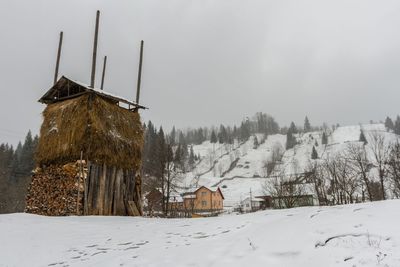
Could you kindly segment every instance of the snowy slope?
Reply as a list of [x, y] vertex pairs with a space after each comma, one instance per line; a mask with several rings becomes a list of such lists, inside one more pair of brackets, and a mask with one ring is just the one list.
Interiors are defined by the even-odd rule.
[[[202, 186], [206, 186], [215, 189], [218, 185], [223, 192], [225, 199], [224, 205], [230, 207], [234, 206], [249, 195], [251, 189], [258, 195], [263, 195], [262, 186], [265, 182], [267, 174], [266, 170], [263, 166], [267, 160], [271, 158], [272, 151], [274, 146], [278, 146], [284, 149], [287, 136], [278, 134], [269, 136], [256, 148], [254, 148], [254, 136], [250, 137], [249, 140], [240, 144], [236, 142], [232, 145], [226, 145], [217, 143], [213, 144], [207, 141], [200, 145], [193, 146], [194, 154], [201, 154], [201, 161], [192, 171], [187, 173], [181, 184], [183, 193], [188, 188]], [[261, 133], [257, 137], [260, 143], [265, 138]]]
[[[274, 146], [279, 146], [285, 151], [286, 136], [278, 134], [268, 136], [263, 143], [261, 141], [264, 137], [260, 134], [256, 135], [261, 144], [255, 149], [254, 144], [253, 136], [247, 141], [241, 144], [235, 143], [234, 145], [212, 144], [207, 141], [200, 145], [193, 146], [195, 153], [201, 155], [201, 161], [192, 172], [187, 173], [185, 178], [182, 183], [183, 191], [187, 188], [199, 186], [203, 185], [209, 187], [220, 186], [226, 198], [225, 206], [232, 206], [239, 203], [241, 199], [248, 197], [250, 190], [259, 195], [263, 195], [263, 185], [270, 180], [267, 176], [267, 172], [265, 164], [271, 157]], [[364, 125], [342, 126], [337, 128], [332, 132], [328, 131], [328, 145], [321, 145], [322, 131], [311, 132], [302, 134], [297, 134], [296, 138], [299, 144], [292, 148], [284, 152], [281, 165], [277, 167], [275, 174], [283, 170], [286, 175], [297, 173], [302, 173], [306, 171], [311, 161], [311, 154], [314, 145], [321, 160], [339, 153], [344, 153], [349, 143], [359, 143], [360, 132], [363, 131], [368, 142], [366, 149], [369, 158], [372, 159], [371, 142], [372, 135], [376, 132], [383, 134], [387, 143], [393, 142], [399, 137], [394, 134], [387, 132], [383, 124], [362, 124]], [[374, 169], [370, 173], [374, 176]]]
[[294, 266], [298, 267], [343, 266], [400, 266], [400, 232], [397, 227], [400, 217], [400, 200], [330, 207], [310, 207], [282, 210], [271, 210], [242, 215], [228, 215], [210, 218], [192, 219], [167, 219], [124, 217], [47, 217], [25, 214], [0, 215], [0, 266], [71, 266], [231, 266]]

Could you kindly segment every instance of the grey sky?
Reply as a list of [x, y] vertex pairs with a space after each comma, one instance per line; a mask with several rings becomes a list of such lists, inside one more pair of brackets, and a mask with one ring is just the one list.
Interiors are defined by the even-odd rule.
[[59, 30], [65, 31], [60, 73], [89, 84], [93, 30], [96, 9], [102, 10], [101, 21], [97, 82], [99, 86], [102, 57], [108, 55], [108, 71], [105, 83], [106, 90], [133, 100], [135, 92], [139, 42], [145, 39], [145, 53], [141, 102], [151, 109], [142, 113], [145, 120], [152, 119], [157, 125], [187, 127], [240, 123], [241, 119], [258, 111], [266, 112], [276, 117], [280, 124], [287, 124], [292, 120], [301, 123], [307, 114], [313, 124], [319, 124], [323, 122], [347, 124], [383, 119], [387, 115], [393, 116], [399, 113], [398, 105], [400, 96], [400, 1], [337, 0], [333, 1], [311, 0], [276, 1], [196, 0], [144, 0], [136, 1], [62, 0], [0, 0], [0, 142], [16, 143], [31, 128], [36, 134], [40, 126], [43, 106], [36, 101], [52, 84]]

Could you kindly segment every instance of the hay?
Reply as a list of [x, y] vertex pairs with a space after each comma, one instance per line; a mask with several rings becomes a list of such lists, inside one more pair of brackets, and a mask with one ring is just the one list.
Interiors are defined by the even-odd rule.
[[97, 95], [88, 93], [79, 97], [51, 104], [47, 106], [43, 113], [44, 120], [41, 127], [40, 136], [36, 157], [38, 165], [63, 164], [74, 161], [80, 158], [81, 150], [84, 154], [84, 158], [101, 165], [102, 163], [120, 168], [138, 170], [141, 163], [141, 157], [143, 145], [143, 131], [139, 114], [120, 107]]

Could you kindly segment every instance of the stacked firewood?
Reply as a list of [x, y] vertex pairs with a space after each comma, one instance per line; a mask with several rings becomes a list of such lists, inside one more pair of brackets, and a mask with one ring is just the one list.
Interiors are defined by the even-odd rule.
[[54, 216], [78, 215], [83, 213], [82, 201], [84, 193], [84, 187], [80, 172], [79, 163], [72, 163], [61, 166], [52, 165], [42, 169], [37, 169], [33, 175], [31, 184], [28, 190], [26, 201], [26, 212], [42, 215]]

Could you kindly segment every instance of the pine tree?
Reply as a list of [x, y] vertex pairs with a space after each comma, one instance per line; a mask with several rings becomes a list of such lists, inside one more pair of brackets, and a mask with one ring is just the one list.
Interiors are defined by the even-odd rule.
[[313, 160], [318, 159], [318, 154], [314, 146], [313, 147], [311, 157], [311, 159], [315, 159]]
[[213, 129], [212, 131], [210, 141], [212, 143], [217, 143], [217, 137]]
[[385, 122], [385, 126], [387, 130], [394, 130], [394, 124], [391, 118], [387, 116]]
[[176, 130], [174, 125], [173, 127], [170, 134], [169, 143], [171, 146], [175, 146], [176, 142]]
[[363, 144], [367, 144], [368, 143], [363, 131], [361, 129], [360, 132], [359, 141], [365, 143]]
[[251, 134], [250, 127], [250, 121], [247, 119], [246, 121], [242, 122], [240, 129], [240, 139], [241, 141], [245, 141], [248, 140]]
[[167, 155], [166, 147], [166, 143], [163, 129], [160, 126], [160, 129], [157, 135], [157, 139], [156, 156], [157, 160], [155, 161], [158, 163], [158, 167], [156, 170], [157, 176], [159, 179], [163, 179]]
[[179, 136], [179, 143], [183, 145], [183, 144], [187, 144], [187, 142], [184, 135], [182, 131], [180, 131]]
[[220, 125], [220, 129], [218, 135], [218, 140], [220, 144], [222, 144], [226, 142], [227, 142], [228, 137], [226, 129], [223, 125]]
[[324, 145], [327, 145], [328, 141], [328, 140], [327, 136], [325, 132], [323, 132], [322, 137], [321, 143]]
[[298, 132], [296, 126], [294, 123], [295, 122], [291, 122], [290, 126], [288, 130], [290, 132], [293, 134], [299, 133]]
[[20, 166], [21, 174], [26, 175], [27, 175], [33, 170], [34, 166], [34, 158], [35, 146], [34, 141], [32, 137], [31, 131], [28, 131], [28, 133], [25, 139], [25, 141], [22, 147], [22, 150], [20, 162]]
[[296, 144], [296, 139], [293, 135], [291, 131], [289, 131], [287, 132], [286, 145], [286, 149], [290, 149], [294, 147]]
[[20, 174], [20, 167], [22, 152], [22, 147], [23, 147], [21, 142], [19, 142], [15, 151], [13, 155], [13, 156], [11, 164], [11, 176], [15, 177], [19, 172]]
[[189, 164], [191, 168], [192, 168], [195, 162], [195, 155], [193, 150], [193, 146], [190, 146], [189, 160]]
[[253, 149], [257, 149], [259, 145], [259, 143], [256, 135], [254, 135], [253, 138]]
[[175, 152], [174, 162], [178, 165], [179, 163], [180, 165], [181, 159], [181, 146], [179, 143]]
[[398, 116], [397, 116], [395, 121], [394, 128], [394, 132], [395, 134], [400, 135], [400, 117]]
[[311, 130], [311, 126], [308, 118], [306, 115], [304, 123], [304, 132], [310, 132]]

